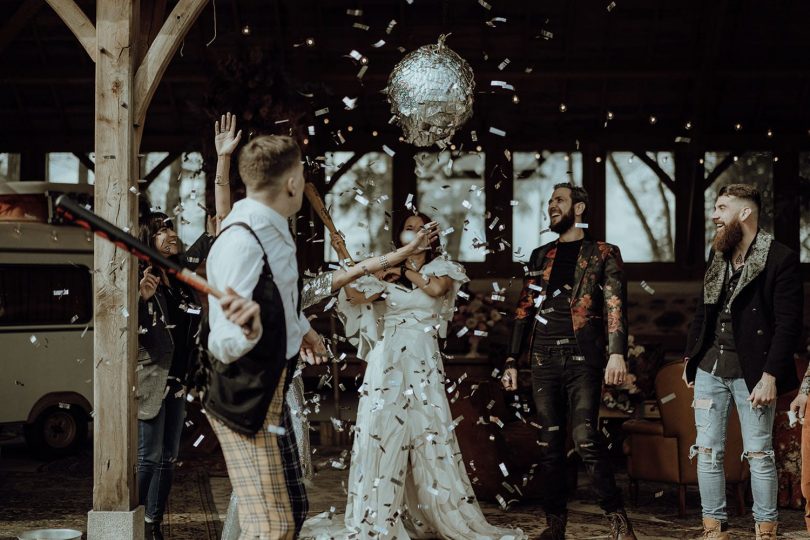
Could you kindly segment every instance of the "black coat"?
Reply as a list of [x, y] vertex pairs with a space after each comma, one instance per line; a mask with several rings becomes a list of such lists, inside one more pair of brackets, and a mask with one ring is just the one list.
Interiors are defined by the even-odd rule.
[[[753, 243], [737, 288], [732, 294], [731, 304], [732, 326], [737, 353], [747, 386], [751, 392], [765, 371], [775, 377], [779, 394], [795, 389], [798, 385], [794, 359], [794, 354], [798, 349], [802, 332], [803, 300], [802, 278], [798, 255], [786, 246], [773, 240], [770, 234], [760, 230]], [[722, 254], [712, 253], [705, 277], [696, 313], [688, 334], [685, 356], [688, 360], [686, 371], [689, 382], [694, 381], [698, 366], [713, 342], [716, 319], [727, 266]]]

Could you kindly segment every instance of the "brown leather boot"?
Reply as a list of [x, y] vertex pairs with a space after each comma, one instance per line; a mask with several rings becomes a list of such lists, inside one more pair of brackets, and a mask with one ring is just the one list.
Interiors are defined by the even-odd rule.
[[631, 524], [627, 515], [625, 509], [621, 508], [615, 512], [607, 513], [606, 516], [610, 522], [611, 531], [610, 540], [637, 540]]
[[777, 540], [777, 534], [778, 522], [760, 522], [755, 524], [756, 540]]
[[542, 532], [538, 538], [538, 540], [565, 540], [565, 534], [567, 522], [567, 513], [558, 515], [552, 514], [546, 514], [546, 518], [547, 528]]
[[718, 520], [708, 517], [703, 517], [703, 533], [701, 537], [702, 540], [730, 540], [730, 534], [724, 529], [725, 525]]

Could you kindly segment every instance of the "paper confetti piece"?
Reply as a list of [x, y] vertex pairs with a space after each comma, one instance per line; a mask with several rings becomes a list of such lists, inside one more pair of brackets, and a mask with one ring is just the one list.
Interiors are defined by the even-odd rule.
[[676, 398], [676, 394], [675, 393], [671, 393], [661, 398], [660, 401], [662, 405], [667, 403], [675, 399]]
[[199, 445], [203, 440], [205, 436], [206, 435], [200, 435], [193, 444], [193, 447], [198, 447]]
[[386, 145], [382, 145], [384, 146], [382, 148], [385, 153], [392, 157], [394, 157], [395, 153], [395, 151]]
[[588, 228], [588, 224], [586, 223], [576, 223], [575, 226], [577, 228], [586, 229]]
[[506, 132], [500, 129], [494, 127], [490, 127], [489, 130], [490, 133], [503, 137], [506, 135]]
[[655, 295], [655, 290], [644, 281], [641, 281], [640, 285], [645, 291], [651, 295]]

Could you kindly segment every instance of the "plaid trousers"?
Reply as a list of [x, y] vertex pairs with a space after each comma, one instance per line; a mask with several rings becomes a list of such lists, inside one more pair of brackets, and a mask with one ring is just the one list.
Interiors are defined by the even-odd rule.
[[[226, 462], [231, 484], [239, 499], [238, 505], [241, 540], [293, 540], [297, 534], [296, 529], [297, 516], [294, 512], [288, 485], [288, 475], [294, 477], [296, 465], [300, 476], [300, 464], [296, 461], [289, 465], [282, 460], [282, 450], [290, 444], [287, 434], [292, 433], [292, 426], [284, 426], [284, 384], [279, 384], [274, 394], [262, 429], [254, 435], [245, 435], [234, 431], [209, 414], [208, 419], [220, 443]], [[296, 491], [298, 513], [306, 510], [306, 503], [301, 502], [301, 497], [307, 501], [302, 480], [300, 480], [300, 491]], [[278, 427], [286, 427], [284, 435], [278, 435]], [[295, 440], [293, 434], [291, 447], [295, 450]], [[281, 381], [285, 380], [282, 374]]]

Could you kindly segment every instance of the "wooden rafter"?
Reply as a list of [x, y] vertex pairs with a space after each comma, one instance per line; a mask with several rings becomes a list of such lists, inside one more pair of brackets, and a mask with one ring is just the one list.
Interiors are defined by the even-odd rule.
[[75, 2], [74, 0], [46, 0], [77, 38], [85, 50], [94, 62], [96, 62], [97, 56], [97, 46], [96, 29], [94, 25], [87, 16]]
[[36, 15], [43, 5], [41, 0], [25, 0], [21, 5], [0, 29], [0, 55], [4, 51], [7, 46], [13, 41], [26, 26], [29, 21]]
[[141, 134], [149, 104], [165, 71], [187, 32], [207, 4], [207, 0], [180, 0], [172, 11], [147, 51], [141, 64], [138, 68], [135, 77], [135, 86], [134, 93], [136, 130]]

